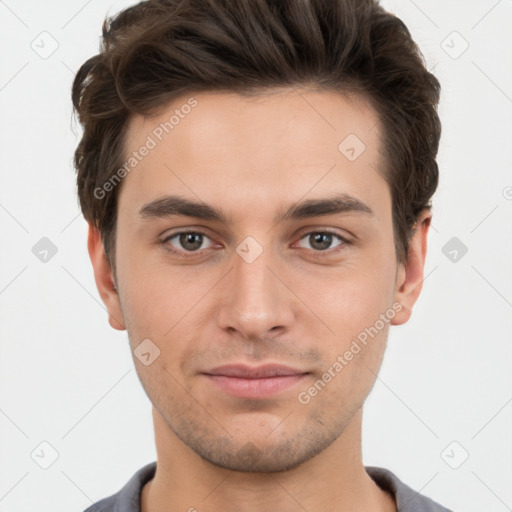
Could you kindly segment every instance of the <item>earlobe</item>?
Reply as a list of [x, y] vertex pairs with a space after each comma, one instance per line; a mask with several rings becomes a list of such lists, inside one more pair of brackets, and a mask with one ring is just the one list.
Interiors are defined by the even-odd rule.
[[399, 263], [395, 287], [395, 302], [401, 305], [400, 309], [391, 322], [392, 325], [400, 325], [406, 323], [411, 316], [413, 307], [419, 296], [421, 291], [424, 277], [424, 268], [427, 250], [427, 237], [432, 216], [430, 209], [425, 209], [421, 213], [413, 229], [413, 233], [409, 247], [407, 262], [403, 263]]
[[88, 241], [88, 250], [93, 268], [96, 285], [101, 298], [105, 305], [109, 316], [108, 320], [111, 327], [117, 330], [125, 330], [126, 328], [120, 305], [118, 293], [115, 284], [111, 267], [105, 253], [99, 230], [91, 224], [89, 224]]

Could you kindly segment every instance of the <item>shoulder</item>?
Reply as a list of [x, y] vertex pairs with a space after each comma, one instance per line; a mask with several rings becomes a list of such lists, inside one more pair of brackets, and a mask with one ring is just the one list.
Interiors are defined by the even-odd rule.
[[371, 466], [365, 466], [367, 472], [377, 485], [395, 496], [397, 507], [400, 512], [454, 512], [449, 509], [444, 507], [438, 503], [414, 490], [401, 481], [396, 475], [389, 470], [383, 468]]
[[138, 470], [130, 479], [121, 490], [112, 495], [102, 499], [89, 507], [83, 512], [140, 512], [140, 496], [142, 489], [147, 482], [153, 478], [156, 470], [156, 462], [151, 462]]

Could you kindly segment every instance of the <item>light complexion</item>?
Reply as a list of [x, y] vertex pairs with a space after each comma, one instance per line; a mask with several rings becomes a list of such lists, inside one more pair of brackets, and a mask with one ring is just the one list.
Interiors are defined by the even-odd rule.
[[[158, 459], [156, 476], [142, 493], [143, 512], [186, 510], [195, 506], [199, 512], [331, 510], [396, 511], [393, 499], [377, 487], [365, 471], [361, 459], [362, 406], [375, 381], [384, 353], [389, 327], [388, 323], [324, 390], [306, 405], [297, 400], [298, 393], [309, 388], [349, 347], [357, 335], [397, 302], [401, 307], [389, 324], [406, 323], [421, 289], [430, 213], [424, 211], [417, 224], [407, 264], [396, 262], [389, 187], [377, 169], [383, 169], [377, 113], [361, 99], [328, 92], [288, 89], [251, 98], [225, 93], [194, 94], [197, 104], [191, 113], [126, 176], [119, 191], [116, 248], [117, 291], [96, 229], [90, 228], [89, 249], [99, 291], [109, 311], [109, 322], [115, 329], [127, 329], [132, 351], [145, 339], [151, 339], [161, 354], [149, 367], [133, 358], [141, 382], [152, 403]], [[284, 364], [307, 374], [282, 391], [261, 398], [245, 398], [225, 392], [203, 373], [220, 365], [240, 363], [255, 367], [268, 363]], [[140, 146], [151, 132], [185, 98], [181, 98], [153, 118], [133, 118], [126, 139], [127, 151]], [[367, 148], [352, 162], [337, 147], [348, 134], [356, 134]], [[248, 250], [262, 250], [249, 264], [236, 249], [252, 237]], [[196, 202], [210, 207], [190, 210]], [[298, 206], [309, 200], [309, 211]]]

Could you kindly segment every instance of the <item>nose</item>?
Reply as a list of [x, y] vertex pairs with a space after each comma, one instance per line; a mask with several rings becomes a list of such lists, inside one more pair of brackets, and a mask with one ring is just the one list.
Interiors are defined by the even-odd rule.
[[217, 311], [219, 327], [232, 332], [236, 331], [241, 336], [249, 340], [259, 340], [265, 338], [274, 333], [289, 329], [294, 319], [294, 311], [295, 297], [288, 284], [284, 269], [272, 255], [270, 250], [264, 250], [255, 260], [245, 259], [237, 253], [233, 252], [233, 267], [226, 277], [223, 284], [223, 291]]

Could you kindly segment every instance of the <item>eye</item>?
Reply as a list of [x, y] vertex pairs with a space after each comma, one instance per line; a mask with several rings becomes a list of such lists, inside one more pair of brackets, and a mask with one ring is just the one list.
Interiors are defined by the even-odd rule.
[[349, 241], [340, 235], [333, 231], [327, 230], [318, 230], [316, 231], [312, 231], [301, 237], [300, 241], [305, 241], [311, 245], [311, 248], [317, 252], [326, 251], [332, 248], [333, 237], [338, 239], [341, 242], [334, 246], [335, 249], [341, 246], [349, 245], [351, 243]]
[[178, 253], [183, 252], [198, 252], [199, 250], [207, 248], [203, 246], [206, 239], [210, 240], [205, 233], [193, 231], [184, 231], [182, 232], [175, 233], [165, 238], [162, 242], [170, 251]]
[[[212, 247], [212, 240], [204, 233], [199, 231], [181, 231], [170, 235], [165, 238], [161, 242], [165, 249], [180, 256], [186, 257], [188, 252], [191, 255], [202, 252], [201, 251]], [[299, 243], [299, 247], [310, 249], [317, 253], [330, 251], [335, 252], [350, 244], [351, 242], [332, 230], [316, 230], [308, 233], [301, 237]], [[337, 239], [339, 242], [333, 246], [333, 238]], [[304, 242], [311, 245], [309, 247], [303, 245]], [[208, 247], [207, 241], [211, 242]]]

